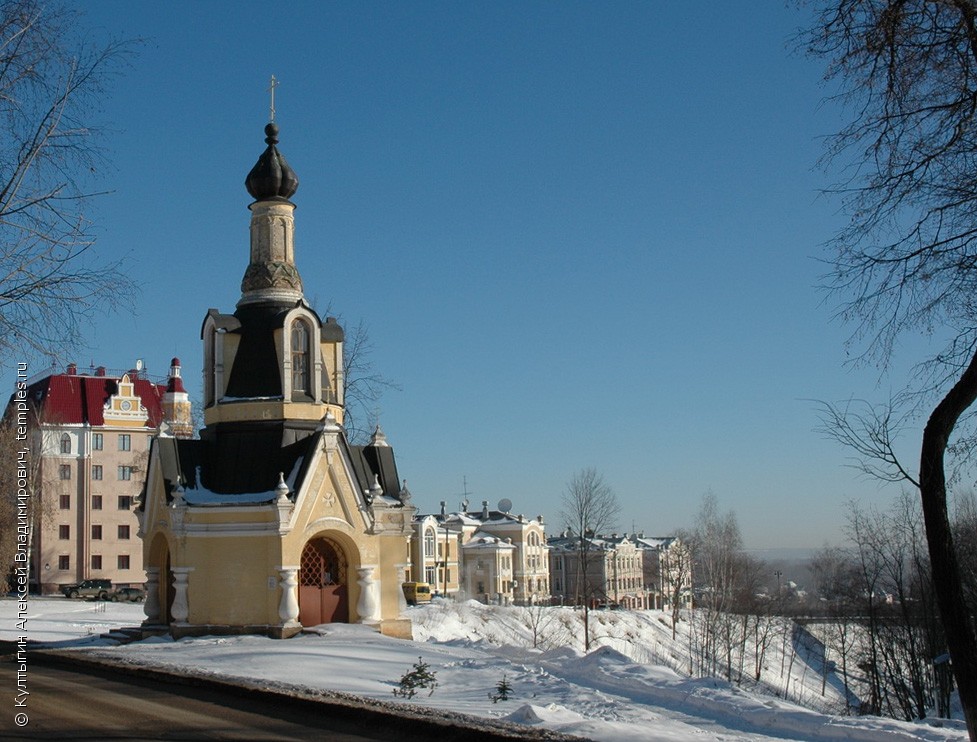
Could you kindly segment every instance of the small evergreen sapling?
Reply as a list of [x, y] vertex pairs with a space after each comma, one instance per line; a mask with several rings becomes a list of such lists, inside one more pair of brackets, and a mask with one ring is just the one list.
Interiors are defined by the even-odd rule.
[[497, 684], [495, 693], [488, 696], [496, 704], [499, 700], [508, 701], [512, 692], [512, 686], [508, 682], [505, 673], [502, 680]]
[[410, 699], [421, 689], [428, 689], [428, 696], [432, 695], [437, 686], [436, 673], [430, 669], [420, 656], [418, 662], [413, 665], [412, 669], [403, 675], [399, 682], [399, 687], [393, 689], [393, 695]]

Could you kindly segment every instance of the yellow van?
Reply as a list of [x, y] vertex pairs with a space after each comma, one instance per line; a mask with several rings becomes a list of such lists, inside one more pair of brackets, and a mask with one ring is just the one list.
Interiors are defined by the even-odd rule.
[[416, 605], [419, 603], [430, 602], [431, 598], [431, 589], [429, 584], [424, 582], [404, 582], [402, 588], [408, 605]]

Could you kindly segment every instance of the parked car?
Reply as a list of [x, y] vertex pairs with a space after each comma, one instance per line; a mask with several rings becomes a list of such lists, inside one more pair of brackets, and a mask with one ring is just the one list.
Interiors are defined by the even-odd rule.
[[120, 587], [111, 593], [110, 598], [113, 602], [144, 602], [146, 595], [144, 590], [137, 587]]
[[90, 598], [95, 598], [101, 600], [107, 600], [112, 591], [112, 584], [111, 580], [105, 579], [89, 579], [76, 583], [61, 585], [60, 588], [61, 592], [68, 598], [77, 598], [81, 597]]
[[414, 605], [431, 601], [431, 591], [429, 583], [419, 582], [404, 582], [402, 588], [408, 605]]

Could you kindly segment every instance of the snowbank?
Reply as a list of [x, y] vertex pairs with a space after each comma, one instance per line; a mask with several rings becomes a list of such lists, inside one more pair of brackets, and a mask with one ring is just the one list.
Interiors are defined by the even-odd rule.
[[[255, 636], [156, 639], [122, 645], [97, 636], [110, 628], [137, 625], [142, 619], [141, 605], [110, 604], [101, 608], [96, 604], [55, 598], [31, 600], [27, 633], [33, 639], [130, 664], [250, 680], [277, 689], [297, 686], [348, 693], [391, 702], [426, 706], [445, 714], [455, 712], [500, 719], [609, 742], [709, 740], [890, 740], [894, 742], [962, 742], [968, 738], [962, 721], [949, 721], [942, 726], [818, 713], [786, 701], [745, 691], [722, 681], [688, 679], [680, 671], [684, 627], [680, 626], [675, 641], [666, 615], [654, 612], [592, 614], [599, 648], [583, 653], [579, 617], [569, 607], [546, 610], [505, 608], [441, 601], [409, 610], [415, 629], [415, 642], [387, 638], [359, 625], [330, 625], [283, 642]], [[437, 675], [439, 686], [432, 696], [420, 695], [411, 701], [395, 699], [392, 690], [420, 656]], [[0, 599], [0, 639], [13, 639], [16, 602]], [[793, 682], [820, 694], [820, 681], [802, 661], [792, 663]], [[512, 700], [495, 703], [489, 698], [504, 675], [513, 690]], [[770, 673], [779, 671], [780, 655], [770, 654]]]

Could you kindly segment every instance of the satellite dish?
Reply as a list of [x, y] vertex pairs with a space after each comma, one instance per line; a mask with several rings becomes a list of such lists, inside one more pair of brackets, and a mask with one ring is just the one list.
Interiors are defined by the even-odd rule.
[[508, 498], [504, 498], [498, 502], [498, 508], [501, 512], [508, 513], [512, 510], [512, 502]]

